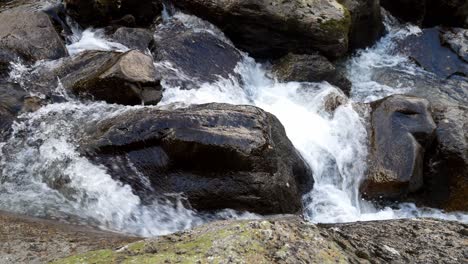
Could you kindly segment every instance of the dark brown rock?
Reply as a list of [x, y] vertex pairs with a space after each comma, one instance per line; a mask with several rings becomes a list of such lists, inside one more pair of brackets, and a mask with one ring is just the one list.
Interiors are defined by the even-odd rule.
[[372, 131], [369, 156], [371, 160], [369, 165], [368, 174], [361, 187], [361, 194], [370, 199], [402, 199], [409, 193], [417, 191], [423, 187], [423, 165], [425, 149], [429, 147], [433, 140], [436, 126], [432, 118], [427, 100], [409, 96], [395, 95], [370, 104], [372, 108], [371, 121]]
[[[220, 104], [207, 104], [169, 111], [153, 109], [143, 109], [131, 111], [108, 120], [103, 120], [82, 144], [82, 150], [96, 162], [107, 166], [110, 173], [122, 181], [131, 185], [140, 195], [152, 197], [175, 193], [183, 193], [195, 209], [204, 210], [212, 210], [230, 208], [266, 214], [281, 213], [295, 213], [301, 211], [301, 195], [312, 188], [313, 179], [309, 168], [286, 136], [283, 126], [274, 116], [255, 107]], [[150, 193], [143, 193], [137, 182], [132, 181], [135, 171], [128, 168], [135, 168], [148, 177], [154, 188]]]
[[174, 1], [175, 5], [215, 24], [232, 40], [237, 47], [256, 57], [279, 57], [289, 52], [300, 53], [312, 53], [318, 50], [328, 57], [340, 57], [348, 51], [348, 36], [351, 19], [348, 10], [335, 0], [324, 0], [309, 2], [294, 0], [290, 1], [270, 0], [261, 1], [251, 0], [222, 0], [218, 1], [196, 0], [180, 0]]
[[326, 81], [342, 89], [345, 94], [349, 95], [352, 84], [344, 75], [344, 74], [338, 71], [333, 64], [324, 57], [320, 55], [303, 55], [289, 54], [276, 62], [272, 69], [280, 81], [316, 82]]

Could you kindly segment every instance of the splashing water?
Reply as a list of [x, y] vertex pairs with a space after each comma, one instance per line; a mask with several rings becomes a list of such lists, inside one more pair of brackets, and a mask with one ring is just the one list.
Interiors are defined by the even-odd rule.
[[[88, 223], [102, 228], [145, 236], [161, 235], [192, 227], [213, 219], [258, 218], [253, 214], [225, 210], [211, 215], [201, 214], [187, 208], [182, 197], [176, 196], [172, 199], [144, 202], [132, 192], [131, 188], [113, 179], [104, 166], [94, 163], [79, 154], [79, 139], [99, 121], [143, 106], [126, 106], [110, 105], [103, 102], [79, 102], [67, 97], [62, 88], [58, 93], [66, 98], [67, 102], [47, 105], [36, 112], [22, 115], [14, 127], [11, 137], [0, 145], [0, 209], [32, 215]], [[283, 83], [269, 77], [267, 69], [243, 53], [243, 60], [237, 65], [236, 72], [243, 78], [240, 84], [236, 78], [220, 79], [214, 83], [202, 83], [198, 89], [186, 90], [170, 86], [169, 82], [161, 82], [165, 89], [163, 99], [157, 108], [178, 107], [213, 102], [255, 105], [276, 115], [284, 125], [288, 136], [314, 171], [315, 185], [312, 191], [304, 196], [304, 216], [312, 222], [343, 222], [410, 217], [435, 217], [468, 222], [467, 214], [445, 214], [438, 210], [417, 208], [412, 204], [403, 204], [396, 208], [379, 209], [359, 198], [358, 188], [366, 169], [367, 147], [367, 135], [363, 117], [358, 114], [352, 100], [347, 100], [341, 91], [327, 83]], [[367, 101], [400, 92], [402, 88], [384, 86], [374, 82], [368, 72], [377, 67], [392, 67], [417, 74], [417, 68], [404, 58], [390, 54], [390, 48], [395, 39], [418, 31], [410, 27], [396, 29], [392, 27], [389, 34], [372, 48], [360, 52], [347, 63], [348, 74], [353, 83], [353, 101]], [[126, 51], [126, 46], [108, 41], [99, 30], [78, 31], [73, 43], [67, 46], [71, 55], [87, 50], [111, 50]], [[215, 27], [195, 17], [177, 13], [171, 18], [166, 16], [165, 20], [178, 19], [192, 29], [205, 31], [225, 40]], [[180, 78], [189, 78], [168, 62], [155, 62], [156, 66], [171, 71]], [[12, 78], [21, 79], [30, 69], [18, 65], [12, 73]], [[343, 103], [331, 111], [328, 105], [332, 97], [345, 98]], [[141, 184], [151, 189], [144, 174], [140, 176]]]

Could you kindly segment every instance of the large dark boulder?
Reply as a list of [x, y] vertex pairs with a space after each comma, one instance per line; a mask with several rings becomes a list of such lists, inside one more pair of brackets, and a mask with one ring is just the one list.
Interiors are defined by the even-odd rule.
[[[178, 193], [182, 193], [188, 200], [193, 208], [201, 210], [212, 210], [230, 208], [265, 214], [286, 213], [296, 213], [301, 211], [301, 195], [311, 189], [313, 180], [310, 169], [286, 136], [283, 126], [274, 116], [255, 107], [220, 104], [208, 104], [167, 111], [152, 108], [136, 109], [98, 123], [93, 132], [82, 143], [82, 151], [94, 161], [107, 167], [111, 175], [130, 185], [143, 197], [155, 197]], [[134, 173], [141, 173], [149, 178], [154, 188], [146, 191], [133, 179], [138, 178]]]
[[289, 54], [276, 62], [273, 66], [272, 70], [278, 79], [282, 81], [315, 82], [327, 81], [331, 84], [336, 86], [343, 90], [348, 96], [352, 85], [350, 81], [345, 77], [343, 73], [339, 72], [333, 64], [326, 58], [318, 54], [310, 55], [303, 55]]
[[136, 49], [142, 52], [146, 52], [147, 50], [152, 48], [154, 44], [153, 34], [150, 30], [142, 28], [136, 28], [120, 27], [112, 34], [111, 39], [114, 41], [124, 45], [130, 49]]
[[432, 118], [427, 100], [409, 96], [395, 95], [372, 103], [370, 148], [369, 154], [370, 160], [367, 177], [361, 185], [361, 192], [368, 199], [397, 199], [404, 198], [407, 194], [420, 190], [423, 185], [423, 164], [425, 151], [431, 144], [434, 138], [436, 126]]
[[66, 48], [60, 36], [57, 32], [49, 16], [43, 12], [25, 7], [20, 7], [9, 10], [0, 13], [0, 75], [6, 71], [11, 61], [19, 59], [29, 63], [39, 60], [54, 60], [68, 55]]
[[184, 25], [175, 17], [170, 23], [157, 28], [155, 34], [156, 38], [155, 47], [153, 51], [155, 59], [158, 63], [158, 69], [161, 73], [162, 79], [172, 86], [177, 86], [186, 89], [199, 88], [202, 83], [212, 83], [217, 81], [221, 78], [227, 79], [234, 78], [237, 82], [241, 82], [241, 77], [235, 70], [238, 65], [243, 59], [241, 54], [229, 41], [219, 34], [210, 33], [205, 30], [198, 30], [193, 28], [189, 28]]
[[456, 51], [452, 50], [450, 45], [446, 45], [441, 41], [442, 35], [445, 31], [436, 27], [437, 28], [424, 29], [421, 34], [415, 35], [411, 35], [399, 43], [399, 48], [400, 52], [408, 56], [424, 69], [437, 75], [442, 78], [448, 78], [454, 75], [468, 76], [468, 63], [464, 60], [463, 56], [468, 56], [465, 54], [458, 55], [460, 49], [456, 49], [457, 45], [455, 41], [451, 41]]
[[463, 27], [468, 26], [468, 2], [465, 0], [381, 0], [382, 6], [389, 11], [395, 16], [403, 20], [425, 26], [430, 27], [438, 25], [454, 26]]
[[310, 2], [298, 0], [285, 1], [279, 0], [265, 0], [261, 1], [253, 0], [222, 0], [218, 1], [200, 0], [176, 0], [175, 5], [215, 24], [232, 40], [237, 47], [256, 57], [279, 57], [289, 52], [300, 53], [312, 53], [318, 50], [329, 57], [340, 57], [348, 51], [348, 36], [351, 20], [348, 10], [335, 0], [323, 0]]
[[382, 19], [380, 0], [344, 0], [340, 2], [349, 10], [351, 17], [351, 26], [349, 38], [349, 45], [350, 49], [355, 49], [364, 48], [373, 45], [377, 39], [381, 37], [384, 31], [384, 27]]
[[68, 14], [81, 24], [83, 26], [106, 26], [113, 22], [117, 23], [121, 22], [127, 25], [142, 26], [149, 26], [161, 12], [163, 7], [161, 0], [122, 0], [118, 1], [98, 0], [64, 0]]

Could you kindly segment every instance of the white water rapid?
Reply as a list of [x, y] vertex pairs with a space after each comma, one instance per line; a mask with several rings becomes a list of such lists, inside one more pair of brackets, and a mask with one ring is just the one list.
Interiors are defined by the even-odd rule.
[[[325, 103], [329, 95], [341, 96], [341, 91], [327, 83], [283, 83], [271, 78], [266, 67], [256, 62], [245, 54], [242, 62], [238, 64], [236, 71], [242, 78], [242, 84], [233, 79], [220, 79], [215, 83], [199, 83], [199, 89], [183, 90], [163, 82], [164, 92], [163, 101], [156, 107], [164, 108], [175, 103], [180, 107], [211, 102], [255, 105], [276, 115], [284, 125], [288, 136], [313, 169], [315, 181], [314, 189], [304, 196], [304, 216], [312, 222], [324, 222], [328, 223], [413, 217], [435, 217], [468, 222], [468, 215], [459, 213], [448, 214], [432, 209], [421, 209], [411, 204], [403, 204], [394, 208], [379, 208], [359, 198], [358, 187], [366, 169], [367, 147], [367, 134], [362, 113], [355, 110], [354, 102], [366, 102], [404, 91], [405, 87], [391, 87], [379, 84], [372, 80], [370, 74], [373, 69], [384, 66], [397, 67], [402, 70], [416, 74], [420, 71], [406, 59], [391, 54], [391, 47], [394, 40], [418, 32], [416, 27], [395, 25], [386, 22], [390, 33], [373, 47], [359, 52], [345, 63], [349, 77], [353, 84], [352, 98], [332, 112], [326, 111]], [[86, 129], [102, 119], [117, 115], [134, 108], [155, 106], [128, 106], [112, 105], [101, 102], [80, 102], [66, 96], [66, 102], [47, 105], [36, 112], [22, 115], [9, 139], [0, 144], [0, 209], [32, 215], [87, 223], [107, 229], [145, 236], [155, 236], [189, 228], [213, 219], [244, 218], [260, 217], [249, 213], [235, 212], [229, 209], [210, 215], [202, 215], [186, 207], [186, 203], [181, 197], [145, 203], [133, 193], [130, 187], [112, 179], [104, 167], [94, 164], [80, 155], [77, 149], [80, 137]], [[121, 44], [107, 41], [100, 30], [75, 31], [74, 42], [67, 46], [71, 55], [87, 50], [111, 50], [124, 51], [129, 49]], [[195, 17], [178, 13], [172, 17], [165, 16], [166, 24], [176, 19], [195, 29], [209, 32], [224, 39], [216, 28]], [[30, 68], [15, 65], [11, 75], [12, 79], [26, 81], [29, 73], [38, 67], [50, 67], [51, 62], [41, 62]], [[182, 78], [186, 75], [166, 62], [157, 62], [157, 66], [172, 70]], [[145, 188], [151, 188], [142, 174], [140, 181]], [[57, 95], [64, 95], [64, 91], [58, 87]]]

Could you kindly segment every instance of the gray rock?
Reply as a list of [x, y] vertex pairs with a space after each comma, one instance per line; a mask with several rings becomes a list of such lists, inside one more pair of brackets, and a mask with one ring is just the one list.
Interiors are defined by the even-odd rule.
[[17, 59], [30, 63], [40, 60], [52, 60], [67, 56], [68, 53], [61, 38], [55, 29], [51, 19], [44, 13], [40, 11], [25, 7], [18, 7], [0, 13], [0, 40], [0, 75], [2, 70], [5, 71], [5, 67], [7, 67], [10, 61]]
[[198, 0], [180, 0], [174, 1], [175, 5], [215, 24], [232, 40], [237, 47], [256, 57], [279, 57], [289, 52], [298, 53], [312, 53], [318, 50], [328, 57], [340, 57], [348, 51], [348, 35], [351, 21], [348, 10], [337, 1], [333, 0], [304, 1], [298, 0], [287, 1], [277, 0], [266, 0], [262, 1], [250, 0], [222, 0], [218, 1]]
[[351, 83], [344, 75], [344, 74], [338, 71], [333, 64], [324, 57], [320, 55], [301, 55], [289, 54], [276, 62], [272, 69], [280, 81], [316, 82], [326, 81], [336, 86], [343, 90], [348, 96], [351, 89]]
[[[267, 214], [282, 213], [295, 213], [301, 211], [301, 195], [312, 188], [313, 180], [310, 169], [286, 136], [283, 126], [274, 116], [255, 107], [220, 104], [208, 104], [168, 111], [153, 109], [136, 109], [110, 119], [101, 121], [83, 141], [82, 146], [83, 153], [99, 164], [104, 164], [111, 174], [123, 182], [130, 184], [142, 197], [153, 197], [175, 193], [184, 193], [193, 208], [201, 210], [212, 210], [229, 208]], [[135, 171], [130, 168], [136, 168], [152, 182], [154, 190], [144, 190], [137, 182], [133, 182]]]
[[114, 33], [111, 37], [114, 41], [122, 44], [131, 49], [136, 49], [142, 52], [146, 52], [154, 44], [153, 35], [151, 31], [146, 29], [140, 28], [135, 28], [119, 27]]
[[442, 35], [442, 43], [444, 44], [448, 44], [453, 51], [461, 58], [467, 63], [468, 63], [468, 29], [458, 28], [453, 28], [449, 29], [443, 30]]
[[366, 198], [373, 199], [383, 198], [388, 199], [397, 199], [402, 198], [409, 193], [417, 191], [423, 186], [423, 164], [425, 149], [430, 146], [434, 138], [436, 126], [432, 118], [427, 100], [408, 96], [394, 95], [371, 104], [372, 110], [371, 119], [372, 135], [370, 139], [370, 149], [369, 156], [371, 160], [369, 165], [368, 174], [361, 187], [361, 192]]

